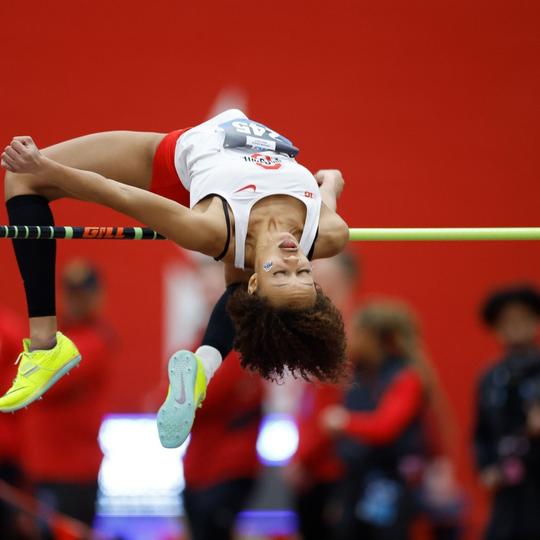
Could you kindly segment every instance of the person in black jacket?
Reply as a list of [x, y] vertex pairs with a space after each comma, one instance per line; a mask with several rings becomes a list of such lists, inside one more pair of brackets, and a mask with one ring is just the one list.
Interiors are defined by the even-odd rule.
[[540, 536], [540, 350], [537, 342], [540, 319], [540, 293], [530, 286], [516, 286], [494, 292], [486, 301], [482, 310], [482, 319], [496, 334], [503, 346], [503, 355], [481, 378], [478, 385], [477, 418], [474, 439], [477, 465], [482, 483], [493, 495], [492, 511], [485, 536], [486, 540], [538, 540]]

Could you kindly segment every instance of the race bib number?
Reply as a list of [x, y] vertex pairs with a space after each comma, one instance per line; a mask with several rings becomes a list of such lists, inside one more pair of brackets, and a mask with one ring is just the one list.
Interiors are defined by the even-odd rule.
[[224, 148], [248, 148], [261, 151], [274, 151], [279, 153], [283, 153], [291, 157], [295, 157], [300, 150], [288, 139], [260, 123], [244, 118], [238, 118], [219, 125], [219, 127], [225, 132]]

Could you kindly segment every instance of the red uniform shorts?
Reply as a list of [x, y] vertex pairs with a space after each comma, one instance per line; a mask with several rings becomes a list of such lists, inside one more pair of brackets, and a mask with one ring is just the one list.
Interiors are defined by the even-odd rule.
[[177, 202], [189, 208], [190, 199], [188, 190], [186, 190], [180, 179], [175, 167], [174, 160], [176, 144], [178, 139], [188, 128], [174, 131], [166, 135], [159, 144], [155, 153], [153, 164], [153, 172], [150, 190], [152, 192]]

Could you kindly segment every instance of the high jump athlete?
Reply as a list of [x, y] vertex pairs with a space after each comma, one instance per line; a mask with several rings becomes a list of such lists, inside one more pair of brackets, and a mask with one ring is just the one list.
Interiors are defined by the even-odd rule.
[[[180, 246], [224, 261], [227, 289], [214, 310], [202, 345], [195, 353], [180, 351], [169, 360], [170, 391], [158, 414], [158, 429], [163, 446], [178, 447], [189, 434], [196, 410], [204, 398], [208, 382], [233, 344], [241, 353], [244, 366], [256, 370], [267, 378], [280, 377], [286, 369], [306, 378], [336, 379], [342, 371], [345, 354], [345, 337], [340, 314], [314, 282], [309, 259], [333, 256], [343, 249], [348, 239], [348, 226], [336, 213], [336, 202], [344, 185], [340, 172], [333, 170], [320, 171], [314, 176], [293, 158], [299, 150], [287, 139], [233, 108], [195, 127], [170, 133], [112, 132], [94, 134], [63, 142], [40, 151], [30, 137], [15, 137], [2, 154], [2, 165], [6, 170], [5, 193], [10, 225], [54, 225], [49, 203], [64, 196], [105, 205], [145, 223]], [[57, 330], [55, 303], [55, 241], [13, 240], [13, 246], [26, 293], [31, 336], [24, 342], [16, 377], [11, 388], [0, 399], [0, 412], [15, 411], [33, 402], [81, 360], [75, 344]]]

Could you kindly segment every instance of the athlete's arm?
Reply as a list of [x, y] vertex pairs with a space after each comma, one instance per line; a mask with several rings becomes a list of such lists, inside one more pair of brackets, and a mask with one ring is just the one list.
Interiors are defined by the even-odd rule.
[[322, 202], [318, 234], [313, 255], [313, 259], [331, 257], [341, 252], [345, 247], [349, 239], [349, 230], [347, 224], [336, 212], [337, 204], [337, 200], [340, 196], [344, 186], [344, 180], [340, 170], [320, 170], [314, 175], [319, 186]]
[[332, 257], [344, 250], [349, 240], [349, 229], [347, 223], [335, 212], [330, 209], [323, 203], [321, 209], [318, 234], [312, 259]]
[[184, 248], [215, 256], [216, 246], [217, 227], [212, 224], [205, 215], [191, 210], [175, 202], [150, 192], [109, 179], [95, 173], [64, 166], [42, 155], [30, 137], [17, 137], [2, 155], [2, 167], [16, 173], [27, 173], [44, 179], [49, 183], [78, 199], [101, 204], [130, 216], [146, 224]]

